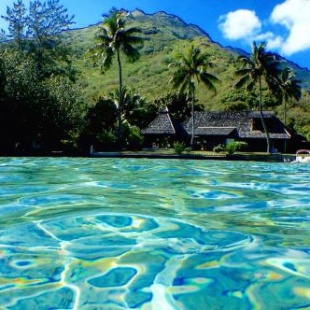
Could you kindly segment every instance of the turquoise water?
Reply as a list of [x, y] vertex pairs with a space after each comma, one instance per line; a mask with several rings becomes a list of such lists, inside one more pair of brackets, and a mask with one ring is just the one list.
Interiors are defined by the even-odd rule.
[[310, 165], [280, 163], [173, 160], [82, 158], [1, 158], [0, 166], [0, 309], [92, 309], [143, 309], [147, 310], [194, 309], [310, 309]]

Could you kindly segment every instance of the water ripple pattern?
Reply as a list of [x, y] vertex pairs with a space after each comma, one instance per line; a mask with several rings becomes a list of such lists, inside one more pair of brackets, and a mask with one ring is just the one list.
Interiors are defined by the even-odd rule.
[[36, 158], [1, 158], [0, 163], [0, 309], [42, 310], [49, 309], [144, 309], [174, 309], [305, 309], [310, 307], [310, 165], [296, 165], [285, 163], [275, 163], [130, 159]]

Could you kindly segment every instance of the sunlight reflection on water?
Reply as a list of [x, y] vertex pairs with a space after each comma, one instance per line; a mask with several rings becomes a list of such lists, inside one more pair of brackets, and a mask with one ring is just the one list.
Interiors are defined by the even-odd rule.
[[201, 309], [293, 309], [310, 307], [310, 166], [279, 163], [131, 159], [33, 158], [1, 158], [0, 163], [0, 208], [1, 212], [0, 257], [0, 309], [11, 309]]

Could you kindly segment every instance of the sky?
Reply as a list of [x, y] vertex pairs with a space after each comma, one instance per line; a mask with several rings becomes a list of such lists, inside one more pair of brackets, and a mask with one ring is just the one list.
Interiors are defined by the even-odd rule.
[[[162, 11], [179, 16], [187, 23], [196, 24], [206, 32], [216, 42], [225, 47], [230, 46], [250, 52], [253, 41], [260, 42], [267, 41], [267, 49], [280, 55], [302, 67], [310, 68], [310, 0], [180, 0], [86, 0], [60, 0], [61, 4], [67, 9], [69, 14], [75, 16], [75, 28], [82, 28], [102, 21], [102, 15], [108, 13], [113, 6], [118, 9], [123, 8], [129, 11], [136, 9], [143, 10], [147, 15]], [[7, 6], [13, 7], [13, 0], [0, 0], [0, 15], [5, 15]], [[0, 18], [0, 28], [6, 28], [5, 22]], [[29, 0], [22, 0], [28, 6]]]

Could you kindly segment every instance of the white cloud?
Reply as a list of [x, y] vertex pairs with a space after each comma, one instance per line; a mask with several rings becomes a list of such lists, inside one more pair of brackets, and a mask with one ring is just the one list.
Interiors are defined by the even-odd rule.
[[281, 50], [284, 42], [283, 38], [281, 36], [277, 36], [273, 35], [268, 38], [261, 41], [266, 41], [267, 43], [267, 48], [271, 50]]
[[283, 45], [284, 40], [282, 39], [284, 38], [279, 35], [275, 35], [273, 32], [269, 31], [267, 32], [263, 32], [259, 34], [255, 35], [256, 36], [252, 39], [255, 41], [260, 42], [266, 42], [267, 44], [267, 48], [270, 50], [280, 50]]
[[234, 11], [220, 17], [220, 23], [219, 25], [221, 30], [226, 38], [231, 40], [248, 39], [252, 39], [256, 34], [260, 32], [262, 26], [261, 22], [254, 11], [239, 9], [241, 10]]
[[271, 15], [271, 21], [276, 24], [279, 24], [285, 27], [289, 32], [288, 36], [284, 39], [281, 47], [281, 51], [286, 55], [290, 55], [297, 52], [306, 50], [310, 48], [310, 0], [286, 0], [286, 1], [276, 6], [273, 11]]
[[245, 9], [234, 11], [220, 17], [219, 22], [219, 26], [225, 38], [232, 40], [240, 40], [249, 43], [253, 41], [266, 41], [269, 49], [278, 51], [285, 56], [289, 56], [295, 53], [304, 51], [310, 49], [310, 0], [284, 0], [283, 2], [275, 6], [270, 16], [269, 21], [265, 21], [264, 25], [254, 11], [246, 10]]

